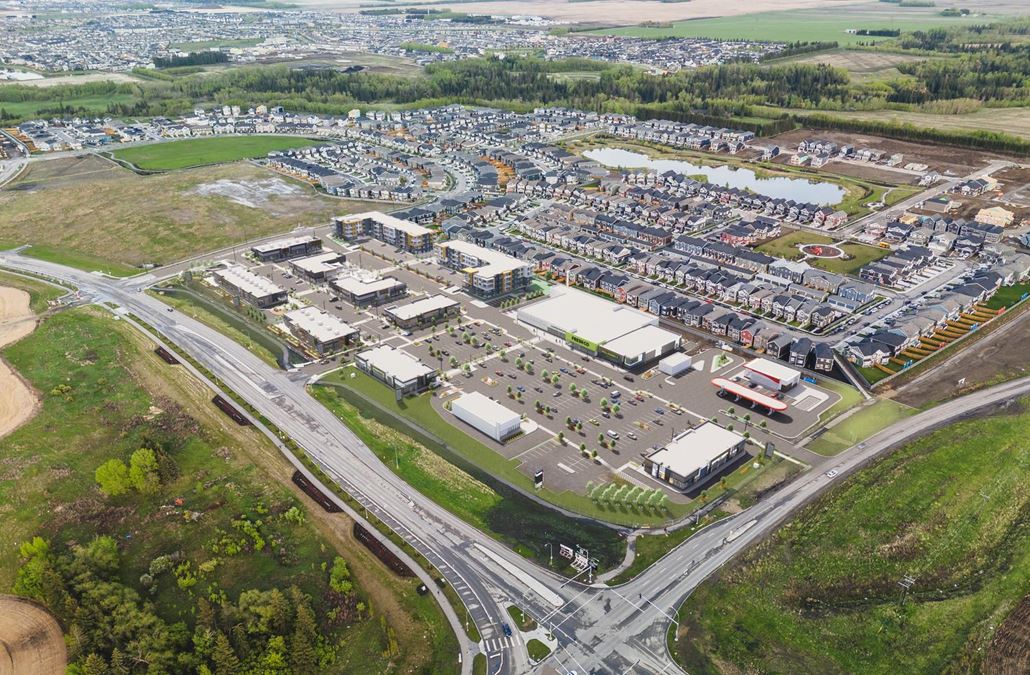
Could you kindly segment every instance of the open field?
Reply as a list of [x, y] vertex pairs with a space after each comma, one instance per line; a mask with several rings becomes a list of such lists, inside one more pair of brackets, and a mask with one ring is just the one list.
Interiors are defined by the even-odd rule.
[[310, 186], [246, 163], [194, 169], [141, 177], [104, 159], [91, 155], [31, 163], [27, 172], [0, 193], [0, 246], [11, 247], [31, 243], [30, 255], [57, 260], [85, 269], [103, 269], [115, 274], [132, 274], [143, 263], [165, 264], [196, 254], [269, 234], [288, 231], [297, 226], [324, 226], [331, 216], [365, 209], [364, 205], [316, 194]]
[[[203, 595], [224, 593], [232, 603], [243, 590], [298, 587], [312, 597], [317, 622], [325, 626], [338, 657], [328, 671], [354, 673], [411, 672], [455, 672], [456, 642], [434, 600], [417, 595], [417, 581], [397, 578], [349, 536], [350, 520], [318, 509], [289, 482], [292, 469], [273, 444], [251, 427], [239, 427], [210, 403], [211, 391], [177, 366], [169, 366], [152, 353], [152, 343], [126, 325], [94, 309], [76, 309], [52, 315], [33, 335], [5, 349], [4, 356], [45, 396], [39, 416], [6, 438], [0, 485], [0, 524], [9, 535], [0, 549], [0, 586], [10, 587], [17, 569], [18, 543], [39, 534], [60, 551], [71, 542], [87, 542], [96, 535], [110, 535], [119, 541], [120, 583], [135, 587], [157, 556], [172, 555], [189, 562]], [[150, 447], [160, 454], [160, 485], [155, 493], [104, 497], [95, 487], [94, 470], [108, 458], [125, 458], [138, 447]], [[373, 608], [371, 614], [343, 626], [329, 621], [326, 566], [337, 552], [349, 562], [359, 597]], [[197, 599], [174, 575], [157, 576], [153, 593], [147, 594], [161, 620], [193, 625]], [[400, 647], [396, 656], [383, 653], [389, 627]], [[246, 532], [256, 532], [263, 544], [250, 546]], [[284, 515], [295, 507], [301, 517]]]
[[748, 3], [746, 16], [729, 16], [727, 10], [712, 12], [709, 17], [675, 23], [670, 28], [632, 27], [598, 31], [608, 34], [627, 36], [656, 38], [671, 37], [698, 37], [782, 41], [835, 41], [844, 46], [865, 42], [878, 42], [888, 38], [856, 35], [846, 32], [851, 29], [899, 29], [904, 31], [925, 30], [937, 27], [951, 27], [981, 24], [1002, 18], [1001, 14], [951, 18], [939, 16], [939, 8], [907, 8], [892, 4], [872, 3], [845, 5], [824, 2], [808, 8], [783, 11], [764, 11], [765, 8]]
[[264, 41], [263, 38], [242, 38], [236, 39], [226, 38], [224, 39], [218, 39], [178, 43], [169, 44], [167, 48], [185, 51], [197, 51], [208, 50], [216, 48], [250, 47], [255, 46]]
[[272, 151], [317, 145], [318, 141], [291, 136], [258, 135], [238, 137], [217, 137], [171, 141], [115, 150], [112, 154], [116, 159], [127, 162], [142, 170], [151, 171], [164, 171], [237, 161], [243, 159], [263, 157]]
[[[14, 84], [46, 88], [61, 85], [76, 85], [102, 81], [124, 83], [139, 82], [140, 79], [128, 73], [116, 72], [95, 72], [94, 71], [67, 75], [62, 75], [33, 80], [0, 80], [0, 86]], [[0, 104], [0, 107], [6, 107], [10, 104]]]
[[852, 446], [882, 429], [908, 416], [915, 414], [917, 410], [888, 399], [884, 399], [861, 408], [829, 429], [805, 447], [819, 454], [830, 456]]
[[[36, 397], [29, 387], [4, 361], [0, 359], [0, 439], [29, 420], [36, 411]], [[26, 291], [6, 286], [0, 286], [0, 349], [30, 334], [35, 329], [35, 317], [30, 307], [30, 295]]]
[[[479, 14], [520, 15], [538, 15], [570, 22], [605, 23], [620, 25], [638, 24], [643, 18], [659, 21], [671, 21], [715, 16], [738, 15], [754, 11], [781, 10], [802, 7], [815, 7], [825, 4], [826, 0], [757, 0], [747, 3], [728, 3], [717, 0], [693, 0], [689, 2], [662, 2], [658, 0], [634, 0], [630, 2], [615, 0], [558, 1], [538, 0], [497, 0], [485, 2], [462, 3], [461, 7], [451, 6], [450, 9]], [[361, 0], [302, 0], [296, 4], [305, 7], [343, 11], [356, 11], [368, 3]]]
[[[679, 640], [668, 642], [681, 665], [690, 673], [743, 672], [832, 672], [895, 673], [988, 672], [983, 661], [995, 630], [1026, 594], [1030, 579], [1030, 556], [1025, 519], [1030, 502], [1030, 485], [1025, 480], [1030, 454], [1024, 435], [1030, 416], [1018, 401], [1010, 414], [958, 423], [910, 444], [842, 482], [834, 490], [801, 511], [791, 523], [696, 590], [680, 610]], [[908, 592], [898, 583], [908, 575], [914, 580]]]
[[[1030, 108], [1022, 107], [1010, 108], [983, 108], [971, 113], [948, 115], [911, 111], [881, 110], [877, 111], [833, 112], [833, 116], [845, 118], [906, 123], [918, 126], [946, 130], [980, 130], [1006, 133], [1023, 138], [1030, 138]], [[789, 109], [786, 111], [799, 116], [815, 112], [797, 109]]]
[[794, 64], [823, 64], [847, 70], [852, 78], [859, 81], [875, 79], [883, 79], [899, 75], [896, 65], [926, 60], [927, 56], [860, 49], [837, 48], [824, 51], [768, 61], [769, 65]]
[[[136, 98], [130, 94], [116, 94], [108, 96], [101, 95], [72, 98], [66, 98], [59, 101], [54, 100], [34, 101], [17, 101], [5, 100], [4, 93], [4, 87], [0, 85], [0, 119], [7, 118], [22, 118], [39, 117], [50, 111], [66, 106], [88, 115], [104, 115], [108, 110], [109, 106], [117, 104], [132, 104]], [[30, 81], [17, 84], [26, 84], [39, 86], [34, 83], [44, 81]]]

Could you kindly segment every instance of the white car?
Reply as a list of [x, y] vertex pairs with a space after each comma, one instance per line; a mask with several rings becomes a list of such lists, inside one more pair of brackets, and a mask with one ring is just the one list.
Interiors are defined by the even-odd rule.
[[830, 479], [836, 477], [839, 473], [840, 472], [836, 469], [832, 469], [829, 471], [825, 473], [826, 477]]

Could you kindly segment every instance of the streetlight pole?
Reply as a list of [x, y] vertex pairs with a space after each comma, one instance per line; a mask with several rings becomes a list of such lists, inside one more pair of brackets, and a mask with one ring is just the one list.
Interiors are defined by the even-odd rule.
[[553, 546], [551, 542], [545, 542], [545, 546], [547, 546], [549, 551], [549, 566], [553, 566]]

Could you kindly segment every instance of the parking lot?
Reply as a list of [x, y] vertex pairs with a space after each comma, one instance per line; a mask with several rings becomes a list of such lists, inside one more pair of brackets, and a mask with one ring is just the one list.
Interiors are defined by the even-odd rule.
[[[642, 457], [689, 427], [714, 417], [723, 425], [734, 424], [737, 431], [748, 431], [760, 442], [771, 438], [780, 451], [791, 454], [790, 439], [799, 437], [840, 396], [815, 384], [803, 383], [782, 398], [790, 407], [788, 412], [769, 416], [748, 408], [748, 403], [720, 397], [712, 377], [736, 378], [742, 373], [743, 358], [688, 339], [683, 347], [694, 356], [692, 370], [673, 378], [654, 370], [631, 374], [607, 362], [575, 351], [563, 341], [518, 323], [513, 314], [472, 298], [461, 291], [462, 276], [430, 259], [401, 253], [378, 241], [362, 242], [361, 248], [325, 239], [324, 249], [343, 251], [352, 270], [395, 277], [408, 285], [409, 296], [392, 304], [408, 303], [424, 295], [441, 293], [461, 303], [463, 314], [435, 327], [406, 330], [390, 325], [382, 315], [383, 307], [357, 308], [337, 298], [325, 283], [313, 283], [294, 274], [288, 262], [249, 264], [251, 269], [290, 291], [292, 304], [311, 304], [336, 316], [359, 330], [364, 345], [384, 343], [403, 349], [444, 373], [448, 381], [435, 402], [444, 418], [505, 457], [518, 461], [527, 476], [542, 468], [548, 488], [583, 492], [588, 482], [600, 483], [617, 478], [649, 488], [667, 486], [641, 471]], [[479, 391], [526, 417], [528, 432], [507, 443], [499, 445], [442, 410], [443, 401], [465, 391]], [[333, 362], [309, 365], [312, 372], [334, 367]], [[680, 501], [688, 498], [667, 489], [671, 499]]]

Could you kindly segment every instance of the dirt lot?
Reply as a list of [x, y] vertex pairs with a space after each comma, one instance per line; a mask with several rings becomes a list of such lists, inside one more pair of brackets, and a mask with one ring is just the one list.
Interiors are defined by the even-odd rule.
[[1026, 596], [998, 628], [990, 645], [983, 664], [983, 672], [993, 675], [1017, 675], [1030, 672], [1030, 596]]
[[[960, 349], [957, 354], [895, 390], [887, 389], [882, 393], [903, 404], [918, 407], [960, 395], [1006, 379], [1022, 376], [1030, 364], [1030, 311], [1023, 310], [1020, 315], [968, 348]], [[965, 381], [962, 385], [957, 384], [963, 377]]]
[[801, 140], [816, 138], [824, 139], [841, 144], [849, 144], [858, 147], [869, 147], [882, 150], [889, 154], [903, 152], [904, 158], [902, 165], [912, 162], [925, 163], [932, 169], [941, 172], [949, 171], [954, 175], [965, 175], [999, 157], [995, 154], [969, 150], [959, 150], [945, 146], [914, 143], [883, 138], [870, 135], [836, 131], [805, 129], [800, 129], [771, 137], [770, 142], [778, 144], [782, 147], [795, 148]]
[[26, 174], [0, 192], [0, 241], [12, 245], [30, 243], [132, 265], [173, 262], [192, 254], [228, 246], [233, 242], [286, 231], [298, 226], [324, 226], [332, 216], [368, 208], [365, 204], [319, 195], [309, 186], [245, 162], [171, 172], [152, 176], [139, 176], [97, 156], [32, 162]]
[[60, 626], [54, 617], [44, 609], [23, 599], [11, 596], [0, 596], [0, 675], [53, 675], [65, 672], [67, 664], [67, 652]]
[[[0, 361], [0, 437], [4, 436], [31, 418], [35, 411], [37, 402], [34, 393], [5, 362]], [[0, 348], [30, 334], [35, 329], [35, 317], [29, 307], [30, 295], [24, 291], [6, 287], [0, 287]]]

